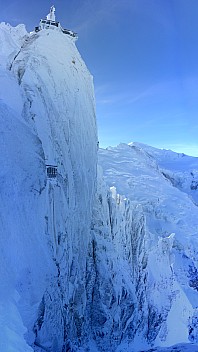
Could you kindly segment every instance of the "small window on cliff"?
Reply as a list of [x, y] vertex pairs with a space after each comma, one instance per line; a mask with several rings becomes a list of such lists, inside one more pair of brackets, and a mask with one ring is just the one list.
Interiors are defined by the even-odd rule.
[[47, 177], [50, 178], [56, 178], [57, 176], [57, 166], [51, 165], [46, 165]]

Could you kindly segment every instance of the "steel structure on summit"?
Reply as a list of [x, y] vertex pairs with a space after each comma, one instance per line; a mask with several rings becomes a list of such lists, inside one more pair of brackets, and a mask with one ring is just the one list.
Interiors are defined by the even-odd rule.
[[55, 21], [55, 6], [53, 6], [55, 5], [51, 6], [50, 11], [50, 13], [46, 16], [47, 20], [54, 21]]
[[77, 38], [77, 33], [74, 32], [68, 29], [65, 29], [61, 27], [60, 22], [58, 22], [56, 21], [55, 12], [55, 5], [51, 6], [49, 14], [46, 17], [46, 19], [41, 19], [39, 24], [40, 25], [35, 27], [35, 32], [38, 32], [45, 29], [53, 29], [60, 31], [65, 34], [69, 35], [69, 36]]

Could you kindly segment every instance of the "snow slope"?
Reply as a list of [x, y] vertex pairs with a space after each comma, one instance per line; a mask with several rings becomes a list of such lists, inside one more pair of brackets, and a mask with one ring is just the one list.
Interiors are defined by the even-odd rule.
[[[136, 344], [132, 343], [133, 348], [138, 348], [140, 341], [147, 341], [150, 345], [169, 346], [181, 342], [197, 341], [197, 307], [198, 303], [197, 268], [198, 208], [196, 203], [197, 195], [197, 189], [191, 187], [192, 183], [197, 182], [198, 158], [194, 158], [168, 151], [160, 150], [137, 143], [131, 143], [130, 145], [122, 144], [114, 148], [100, 149], [99, 154], [99, 163], [104, 169], [104, 179], [112, 191], [119, 205], [124, 202], [125, 209], [129, 201], [131, 202], [129, 213], [135, 210], [145, 218], [142, 233], [144, 244], [139, 252], [139, 260], [136, 264], [144, 277], [144, 281], [141, 285], [144, 289], [143, 297], [144, 307], [138, 307], [143, 314], [142, 318], [147, 331], [143, 331], [140, 325], [135, 338]], [[140, 238], [135, 236], [135, 231], [132, 233], [132, 248], [140, 243]], [[122, 238], [124, 244], [126, 236], [126, 226], [123, 221]], [[133, 257], [133, 248], [127, 257]], [[135, 319], [134, 312], [130, 319]], [[133, 281], [137, 280], [132, 273]], [[144, 260], [140, 262], [140, 254]], [[138, 223], [138, 219], [133, 220]]]

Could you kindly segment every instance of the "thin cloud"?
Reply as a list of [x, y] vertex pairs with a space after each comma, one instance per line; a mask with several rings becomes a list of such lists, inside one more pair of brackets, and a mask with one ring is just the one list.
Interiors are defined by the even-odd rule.
[[[80, 32], [84, 31], [91, 30], [97, 25], [101, 23], [104, 23], [108, 21], [108, 24], [113, 23], [115, 23], [116, 18], [119, 13], [120, 9], [128, 2], [126, 1], [122, 2], [122, 3], [118, 0], [110, 0], [107, 2], [106, 0], [102, 0], [99, 2], [95, 0], [95, 1], [83, 3], [83, 4], [79, 9], [77, 14], [76, 12], [76, 23], [80, 23], [79, 24], [76, 28], [77, 31]], [[103, 29], [104, 31], [104, 28], [100, 28]]]
[[123, 91], [123, 89], [119, 87], [120, 88], [116, 87], [118, 92], [110, 94], [109, 93], [109, 92], [115, 90], [115, 86], [110, 84], [105, 84], [105, 85], [97, 87], [96, 86], [95, 92], [96, 96], [96, 100], [98, 104], [114, 104], [118, 103], [129, 104], [134, 103], [147, 97], [152, 95], [153, 93], [153, 86], [150, 87], [138, 93], [132, 93], [130, 89]]
[[[110, 85], [104, 85], [102, 90], [96, 88], [96, 96], [98, 104], [115, 104], [117, 103], [132, 104], [136, 103], [140, 101], [143, 101], [148, 98], [155, 100], [168, 98], [173, 99], [180, 98], [180, 94], [178, 92], [178, 88], [180, 85], [180, 80], [173, 80], [171, 81], [163, 81], [153, 85], [151, 85], [141, 91], [137, 92], [131, 92], [130, 89], [124, 91], [120, 92], [113, 94], [109, 95], [109, 91], [115, 89], [115, 87]], [[117, 88], [117, 90], [119, 89], [121, 88]]]

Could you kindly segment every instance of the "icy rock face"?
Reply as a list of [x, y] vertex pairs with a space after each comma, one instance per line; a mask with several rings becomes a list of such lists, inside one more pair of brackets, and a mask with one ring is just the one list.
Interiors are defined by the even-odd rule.
[[[96, 180], [97, 144], [97, 134], [95, 118], [95, 108], [92, 79], [75, 46], [74, 39], [62, 33], [48, 30], [37, 33], [28, 34], [23, 26], [11, 27], [3, 23], [0, 27], [1, 46], [0, 51], [0, 73], [1, 77], [0, 100], [0, 151], [1, 169], [0, 173], [1, 185], [1, 234], [0, 238], [1, 258], [1, 279], [3, 283], [0, 290], [1, 305], [0, 330], [0, 348], [2, 352], [18, 351], [40, 351], [47, 350], [59, 352], [67, 348], [64, 341], [77, 341], [81, 333], [84, 311], [86, 307], [86, 260], [90, 234], [90, 228]], [[55, 180], [47, 179], [46, 164], [57, 165], [58, 176]]]
[[147, 306], [144, 295], [146, 276], [146, 272], [147, 258], [144, 256], [145, 252], [144, 234], [145, 228], [145, 221], [143, 213], [139, 211], [138, 207], [122, 197], [116, 194], [116, 190], [113, 188], [109, 191], [104, 183], [101, 176], [101, 171], [98, 174], [98, 186], [96, 200], [93, 213], [92, 234], [92, 241], [87, 263], [87, 281], [88, 313], [90, 325], [92, 326], [92, 337], [95, 341], [99, 351], [115, 351], [117, 346], [126, 338], [132, 342], [137, 331], [145, 330], [144, 320], [145, 316], [144, 311]]
[[146, 217], [141, 204], [118, 195], [114, 186], [108, 190], [99, 171], [98, 176], [98, 186], [96, 200], [93, 213], [92, 236], [92, 243], [88, 260], [87, 271], [88, 287], [87, 294], [90, 299], [89, 309], [90, 323], [92, 327], [92, 337], [95, 341], [99, 351], [115, 351], [120, 346], [119, 352], [123, 350], [122, 345], [126, 340], [130, 351], [138, 346], [135, 350], [139, 350], [140, 346], [146, 347], [154, 344], [162, 325], [166, 320], [171, 307], [174, 293], [172, 289], [173, 285], [172, 262], [171, 254], [174, 235], [164, 239], [156, 239], [156, 243], [151, 246], [151, 236], [146, 224]]

